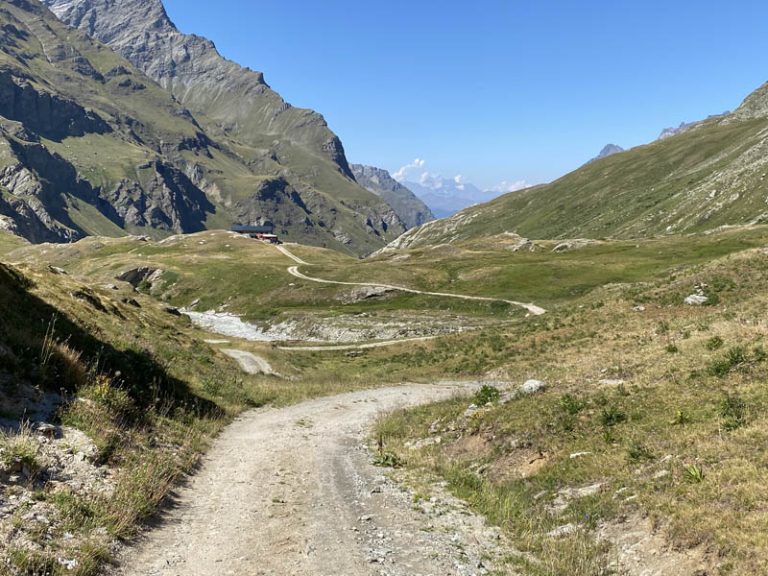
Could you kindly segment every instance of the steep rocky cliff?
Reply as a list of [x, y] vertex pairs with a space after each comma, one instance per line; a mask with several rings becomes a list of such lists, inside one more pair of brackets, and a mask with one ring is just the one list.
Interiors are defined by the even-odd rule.
[[[192, 112], [208, 134], [239, 157], [255, 175], [269, 178], [269, 183], [259, 182], [230, 195], [234, 219], [245, 220], [270, 216], [281, 230], [296, 234], [296, 239], [312, 242], [312, 237], [330, 235], [332, 239], [313, 242], [323, 244], [338, 242], [347, 248], [365, 252], [403, 232], [405, 228], [388, 205], [357, 185], [347, 162], [342, 144], [319, 113], [291, 106], [264, 81], [264, 75], [224, 59], [208, 39], [180, 33], [168, 16], [160, 0], [43, 0], [62, 21], [108, 45], [171, 93], [177, 101]], [[282, 200], [277, 208], [273, 198], [263, 200], [263, 191], [279, 189]]]

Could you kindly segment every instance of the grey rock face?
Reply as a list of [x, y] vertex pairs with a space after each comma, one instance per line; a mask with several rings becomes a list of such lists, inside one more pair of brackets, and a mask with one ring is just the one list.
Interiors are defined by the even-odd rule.
[[215, 208], [202, 191], [183, 173], [178, 169], [158, 160], [150, 164], [145, 170], [149, 175], [148, 183], [143, 185], [135, 181], [122, 180], [113, 191], [104, 194], [105, 199], [115, 208], [121, 226], [147, 227], [179, 233], [200, 231], [204, 229], [204, 222], [208, 213], [213, 213]]
[[76, 103], [56, 95], [36, 90], [28, 80], [13, 74], [9, 71], [2, 71], [0, 75], [0, 115], [10, 120], [22, 122], [25, 127], [42, 136], [57, 141], [69, 136], [81, 136], [88, 133], [101, 134], [112, 131], [107, 123], [92, 112], [87, 111]]
[[410, 190], [392, 178], [388, 171], [374, 167], [356, 164], [351, 164], [351, 169], [357, 182], [362, 186], [383, 199], [393, 210], [408, 229], [418, 226], [435, 219], [429, 208]]
[[351, 176], [341, 141], [328, 128], [322, 116], [316, 112], [292, 107], [267, 85], [262, 74], [240, 66], [223, 58], [212, 42], [204, 38], [179, 32], [168, 16], [160, 0], [42, 0], [64, 22], [107, 44], [168, 90], [186, 107], [195, 112], [204, 113], [228, 133], [235, 134], [246, 142], [256, 143], [257, 135], [287, 136], [312, 148], [314, 152], [328, 156], [345, 175]]

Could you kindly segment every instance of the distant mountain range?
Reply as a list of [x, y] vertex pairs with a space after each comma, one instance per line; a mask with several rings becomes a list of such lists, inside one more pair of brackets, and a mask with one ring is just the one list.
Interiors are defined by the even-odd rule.
[[713, 115], [708, 116], [705, 120], [690, 122], [682, 122], [679, 126], [675, 127], [666, 128], [659, 134], [658, 140], [662, 140], [685, 132], [695, 127], [708, 120], [726, 117], [730, 112], [725, 112], [721, 114]]
[[489, 201], [501, 194], [500, 192], [481, 190], [473, 184], [464, 182], [459, 178], [449, 179], [438, 176], [431, 176], [427, 175], [419, 183], [405, 180], [402, 184], [410, 190], [426, 204], [437, 218], [445, 218], [469, 206]]

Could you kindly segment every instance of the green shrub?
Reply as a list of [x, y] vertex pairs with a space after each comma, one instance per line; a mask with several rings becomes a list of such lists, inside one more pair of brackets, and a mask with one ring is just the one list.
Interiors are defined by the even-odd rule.
[[383, 452], [378, 454], [372, 463], [376, 466], [382, 467], [399, 468], [404, 465], [404, 461], [400, 457], [395, 454], [391, 452]]
[[627, 414], [621, 408], [614, 406], [608, 406], [601, 411], [601, 422], [604, 427], [612, 427], [627, 421]]
[[704, 473], [701, 467], [695, 465], [689, 465], [684, 468], [684, 476], [686, 480], [691, 483], [701, 483], [704, 479]]
[[719, 336], [714, 336], [707, 340], [705, 345], [708, 350], [713, 351], [718, 350], [722, 347], [724, 343], [723, 339]]
[[649, 448], [642, 444], [633, 442], [629, 447], [627, 451], [627, 457], [629, 461], [635, 463], [643, 461], [654, 460], [654, 455]]
[[483, 406], [489, 403], [496, 403], [500, 398], [501, 394], [498, 388], [490, 385], [483, 385], [481, 389], [474, 395], [474, 403], [479, 406]]
[[731, 431], [739, 428], [745, 425], [747, 421], [747, 403], [739, 396], [734, 394], [732, 395], [728, 394], [720, 404], [719, 415], [724, 419], [723, 426], [726, 431]]
[[727, 375], [733, 370], [745, 366], [749, 361], [747, 352], [743, 346], [737, 346], [729, 349], [723, 357], [714, 360], [710, 363], [709, 368], [710, 374], [721, 378]]
[[676, 410], [675, 417], [671, 420], [670, 424], [674, 425], [678, 425], [678, 426], [687, 424], [691, 422], [690, 416], [683, 410]]
[[559, 404], [561, 409], [569, 415], [576, 415], [582, 411], [586, 407], [587, 403], [583, 400], [577, 398], [570, 394], [566, 394], [560, 398]]

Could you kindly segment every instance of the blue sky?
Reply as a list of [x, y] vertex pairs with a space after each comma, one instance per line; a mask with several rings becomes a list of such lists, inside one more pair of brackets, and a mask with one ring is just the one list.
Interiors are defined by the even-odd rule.
[[755, 1], [665, 0], [480, 0], [461, 2], [450, 0], [392, 0], [382, 1], [318, 0], [217, 0], [213, 9], [209, 0], [164, 0], [171, 17], [183, 32], [200, 34], [213, 40], [224, 56], [264, 73], [268, 83], [294, 105], [313, 108], [324, 114], [332, 129], [342, 138], [350, 161], [377, 165], [393, 172], [417, 158], [425, 160], [421, 170], [452, 177], [458, 174], [486, 189], [503, 181], [537, 183], [552, 180], [594, 156], [609, 142], [628, 147], [652, 141], [663, 128], [735, 108], [747, 94], [768, 79], [767, 3]]

